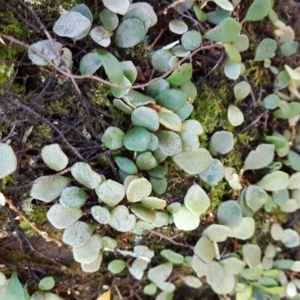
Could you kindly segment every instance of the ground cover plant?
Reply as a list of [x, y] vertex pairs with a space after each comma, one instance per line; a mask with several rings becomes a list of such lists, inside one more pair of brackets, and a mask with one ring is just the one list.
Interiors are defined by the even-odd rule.
[[1, 15], [9, 14], [10, 21], [1, 25], [0, 43], [1, 103], [0, 177], [1, 181], [0, 282], [0, 299], [158, 299], [300, 299], [299, 223], [300, 191], [299, 121], [300, 107], [299, 27], [297, 22], [298, 6], [292, 0], [284, 6], [269, 0], [162, 1], [57, 1], [51, 8], [46, 1], [1, 0]]

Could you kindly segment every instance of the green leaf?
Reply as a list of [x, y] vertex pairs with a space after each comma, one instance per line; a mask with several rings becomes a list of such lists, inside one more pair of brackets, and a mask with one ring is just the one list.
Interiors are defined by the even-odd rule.
[[172, 156], [181, 152], [182, 150], [182, 143], [181, 139], [179, 135], [171, 131], [165, 130], [160, 130], [156, 132], [156, 136], [158, 137], [159, 143], [159, 148], [162, 152], [164, 154], [168, 156]]
[[17, 168], [17, 158], [13, 150], [10, 146], [3, 143], [0, 143], [0, 158], [1, 156], [0, 163], [0, 179], [1, 179], [9, 175], [14, 172]]
[[200, 47], [200, 46], [202, 42], [202, 37], [200, 33], [198, 31], [194, 30], [191, 30], [186, 32], [182, 35], [181, 40], [182, 46], [187, 50], [192, 51]]
[[218, 6], [215, 7], [217, 8], [213, 11], [209, 12], [205, 14], [205, 20], [207, 17], [207, 21], [211, 23], [216, 25], [220, 23], [225, 19], [229, 18], [231, 14], [231, 12], [227, 10], [225, 10]]
[[191, 261], [191, 266], [194, 270], [199, 278], [203, 277], [201, 276], [206, 276], [207, 273], [209, 268], [209, 263], [206, 263], [202, 260], [195, 254], [194, 254]]
[[288, 189], [292, 190], [296, 189], [300, 189], [300, 172], [298, 172], [293, 174], [292, 174], [290, 178], [289, 177]]
[[283, 229], [280, 224], [276, 223], [275, 223], [273, 224], [272, 225], [270, 231], [272, 238], [276, 241], [278, 241], [282, 239], [283, 237]]
[[83, 212], [79, 209], [75, 208], [71, 208], [65, 207], [60, 204], [53, 204], [47, 213], [47, 217], [49, 221], [55, 228], [62, 229], [66, 228], [71, 225], [75, 223], [83, 214]]
[[170, 131], [180, 132], [181, 130], [182, 123], [181, 120], [178, 115], [172, 112], [168, 111], [169, 112], [160, 112], [158, 115], [160, 124], [164, 126], [167, 129], [172, 130]]
[[181, 276], [181, 278], [187, 286], [197, 289], [201, 287], [202, 285], [202, 283], [198, 278], [194, 276], [189, 275], [187, 276]]
[[125, 15], [126, 14], [128, 10], [130, 5], [130, 1], [128, 0], [103, 0], [103, 5], [107, 8], [113, 12], [117, 14]]
[[221, 260], [220, 263], [226, 273], [234, 275], [238, 275], [244, 268], [246, 264], [245, 262], [235, 257], [230, 257]]
[[206, 38], [214, 41], [218, 41], [226, 43], [234, 42], [237, 40], [238, 36], [239, 35], [242, 28], [241, 24], [232, 18], [227, 18], [222, 21], [214, 28], [206, 32], [205, 36]]
[[176, 19], [174, 19], [169, 22], [168, 26], [171, 32], [181, 35], [185, 33], [188, 29], [188, 27], [186, 23], [184, 21]]
[[184, 261], [184, 257], [182, 255], [175, 252], [169, 249], [165, 249], [160, 252], [160, 255], [167, 259], [168, 261], [175, 265], [179, 265], [183, 263]]
[[144, 106], [150, 103], [155, 103], [155, 101], [153, 98], [141, 93], [134, 90], [130, 90], [126, 95], [124, 95], [123, 99], [131, 108], [135, 109], [135, 108], [140, 106]]
[[88, 19], [92, 22], [93, 21], [93, 17], [91, 12], [89, 8], [84, 4], [79, 4], [72, 7], [73, 8], [69, 11], [74, 11], [79, 13], [86, 17]]
[[112, 261], [108, 264], [108, 269], [111, 273], [116, 274], [120, 273], [125, 269], [126, 265], [124, 261], [119, 259], [116, 259]]
[[71, 168], [71, 172], [73, 177], [80, 183], [86, 187], [90, 189], [94, 189], [101, 183], [103, 179], [101, 175], [92, 170], [92, 169], [88, 163], [83, 162], [79, 162], [74, 164]]
[[234, 44], [230, 43], [224, 43], [224, 47], [226, 52], [229, 57], [229, 59], [236, 63], [241, 63], [241, 56], [238, 50]]
[[202, 213], [203, 215], [209, 207], [210, 205], [210, 200], [208, 196], [204, 190], [197, 184], [193, 184], [188, 190], [184, 198], [184, 203], [187, 208], [194, 214], [199, 217]]
[[62, 205], [71, 208], [79, 208], [84, 205], [88, 197], [88, 196], [83, 189], [80, 188], [75, 186], [71, 186], [64, 189], [60, 196], [59, 201]]
[[119, 24], [119, 20], [117, 14], [112, 11], [109, 9], [105, 8], [100, 12], [99, 17], [101, 22], [105, 28], [112, 31], [116, 29], [117, 28]]
[[232, 230], [229, 234], [228, 236], [231, 237], [237, 238], [242, 240], [246, 240], [253, 236], [253, 235], [255, 231], [255, 223], [253, 218], [249, 217], [243, 217], [241, 223], [237, 226], [232, 228]]
[[248, 50], [249, 46], [249, 40], [248, 36], [244, 34], [240, 34], [237, 39], [233, 44], [239, 52], [242, 52]]
[[294, 151], [289, 151], [288, 155], [288, 159], [289, 163], [293, 170], [298, 171], [300, 171], [300, 158], [299, 154]]
[[216, 254], [215, 249], [213, 243], [208, 237], [204, 236], [203, 235], [197, 242], [194, 248], [194, 253], [203, 261], [207, 263], [211, 263], [214, 258]]
[[55, 284], [55, 281], [53, 277], [51, 276], [47, 276], [49, 277], [43, 277], [45, 278], [41, 279], [38, 285], [39, 289], [42, 290], [49, 290], [53, 288]]
[[234, 145], [234, 140], [233, 135], [231, 132], [225, 131], [218, 131], [213, 134], [210, 140], [209, 145], [209, 150], [212, 155], [222, 154], [226, 154], [231, 151]]
[[133, 229], [136, 223], [136, 218], [133, 214], [129, 214], [128, 208], [127, 207], [123, 205], [119, 205], [114, 208], [110, 213], [111, 215], [111, 219], [109, 225], [116, 230], [122, 232], [128, 232]]
[[204, 14], [203, 10], [200, 9], [199, 5], [195, 4], [193, 6], [193, 10], [196, 16], [198, 21], [201, 22], [205, 22], [207, 18], [205, 12]]
[[247, 269], [243, 269], [240, 273], [241, 276], [246, 279], [249, 280], [255, 281], [256, 280], [262, 275], [263, 271], [262, 267], [260, 266], [256, 266], [258, 267]]
[[143, 22], [140, 20], [136, 18], [130, 18], [132, 19], [127, 19], [122, 21], [118, 27], [118, 28], [115, 34], [115, 39], [116, 45], [122, 48], [129, 48], [134, 46], [141, 42], [144, 38], [146, 34], [146, 30]]
[[151, 184], [147, 179], [143, 178], [138, 178], [140, 179], [135, 179], [130, 182], [127, 189], [126, 194], [127, 198], [129, 202], [138, 202], [147, 197], [151, 194], [152, 189], [152, 185]]
[[80, 247], [84, 245], [92, 235], [93, 229], [94, 231], [94, 226], [81, 221], [79, 221], [74, 224], [70, 226], [67, 227], [64, 231], [62, 239], [64, 243], [73, 247]]
[[262, 19], [268, 15], [272, 9], [270, 0], [254, 0], [254, 1], [249, 8], [243, 21], [257, 21]]
[[188, 132], [184, 132], [180, 134], [180, 137], [182, 141], [182, 152], [184, 152], [198, 149], [200, 146], [199, 137], [195, 134]]
[[96, 53], [92, 52], [85, 54], [81, 59], [79, 65], [79, 69], [81, 74], [84, 75], [93, 75], [102, 65], [101, 61], [99, 57]]
[[158, 113], [154, 110], [150, 108], [143, 106], [137, 108], [133, 111], [131, 115], [131, 119], [134, 125], [139, 126], [145, 127], [147, 129], [151, 131], [156, 131], [158, 130], [160, 125], [159, 122]]
[[[48, 61], [37, 54], [42, 54], [51, 60], [55, 60], [57, 57], [57, 53], [59, 53], [62, 48], [63, 45], [59, 42], [53, 41], [53, 46], [52, 43], [48, 40], [41, 40], [31, 45], [29, 49], [28, 50], [28, 56], [29, 58], [34, 64], [44, 66], [48, 65]], [[53, 48], [54, 45], [54, 50]]]
[[289, 199], [286, 203], [280, 206], [281, 211], [288, 213], [295, 212], [299, 207], [299, 202], [294, 199]]
[[132, 175], [136, 174], [138, 170], [134, 162], [130, 159], [126, 157], [125, 157], [118, 156], [114, 157], [114, 160], [117, 165], [120, 169], [128, 174]]
[[68, 178], [61, 176], [41, 176], [34, 181], [30, 194], [30, 196], [36, 199], [40, 200], [44, 202], [50, 202], [54, 200], [59, 197], [64, 189], [70, 184], [71, 180]]
[[91, 273], [98, 271], [101, 265], [103, 256], [101, 252], [96, 259], [92, 262], [89, 264], [85, 264], [81, 263], [81, 267], [84, 272]]
[[13, 272], [8, 282], [7, 289], [6, 287], [5, 299], [10, 300], [26, 300], [25, 295], [24, 289], [23, 289], [22, 285], [19, 280], [16, 272]]
[[150, 182], [152, 186], [153, 191], [159, 195], [160, 195], [166, 192], [168, 185], [167, 179], [165, 178], [157, 178], [150, 176]]
[[159, 96], [155, 98], [157, 104], [162, 106], [167, 109], [172, 110], [170, 111], [176, 112], [184, 105], [187, 100], [187, 95], [184, 93], [178, 90], [172, 89], [170, 89], [158, 95]]
[[272, 194], [272, 195], [274, 202], [280, 206], [286, 204], [289, 199], [289, 193], [287, 189], [282, 189], [284, 190], [274, 191]]
[[113, 207], [120, 203], [123, 199], [125, 195], [125, 190], [123, 185], [117, 182], [110, 179], [107, 180], [96, 187], [95, 191], [99, 199], [109, 206]]
[[157, 291], [157, 287], [155, 283], [151, 282], [151, 283], [145, 286], [143, 290], [143, 293], [146, 295], [155, 295]]
[[230, 274], [225, 274], [227, 275], [223, 277], [222, 281], [216, 284], [214, 284], [211, 286], [214, 292], [215, 292], [218, 294], [226, 294], [231, 293], [236, 285], [236, 281], [235, 276]]
[[82, 263], [88, 264], [94, 262], [92, 261], [96, 260], [99, 254], [100, 250], [102, 246], [102, 240], [101, 236], [97, 235], [92, 235], [87, 241], [84, 245], [80, 247], [76, 247], [72, 250], [75, 261]]
[[228, 59], [225, 64], [224, 67], [224, 72], [227, 78], [234, 80], [238, 79], [241, 73], [241, 66], [240, 64], [235, 62], [230, 59]]
[[140, 154], [139, 154], [136, 159], [136, 163], [139, 170], [149, 170], [155, 168], [158, 164], [156, 160], [153, 156], [152, 152], [145, 152]]
[[188, 82], [191, 79], [192, 75], [192, 64], [188, 63], [181, 64], [178, 68], [173, 71], [171, 75], [166, 78], [167, 81], [173, 86], [181, 86]]
[[160, 49], [158, 50], [157, 50], [152, 53], [151, 62], [152, 65], [155, 71], [162, 73], [166, 72], [171, 69], [169, 62], [173, 55], [169, 50], [164, 49]]
[[261, 144], [255, 149], [257, 150], [252, 150], [248, 155], [245, 160], [243, 169], [248, 170], [255, 170], [263, 168], [267, 166], [273, 161], [275, 152], [274, 154], [275, 149], [274, 145], [266, 144]]
[[110, 126], [112, 127], [108, 127], [102, 136], [101, 139], [105, 146], [111, 150], [115, 150], [119, 149], [123, 147], [123, 139], [125, 134], [122, 130], [117, 127], [116, 127]]
[[191, 175], [195, 175], [203, 172], [210, 166], [213, 161], [213, 159], [210, 154], [206, 149], [201, 148], [191, 151], [184, 152], [174, 155], [172, 158], [177, 165], [187, 173]]
[[190, 119], [192, 120], [187, 120], [182, 123], [182, 128], [181, 132], [187, 132], [198, 135], [198, 136], [202, 134], [204, 131], [202, 126], [199, 121]]
[[250, 268], [254, 268], [258, 266], [260, 264], [261, 260], [261, 250], [259, 246], [258, 245], [250, 244], [245, 244], [247, 245], [243, 245], [242, 249], [243, 257], [244, 260]]
[[294, 262], [293, 260], [289, 259], [283, 259], [279, 260], [275, 260], [273, 266], [274, 268], [282, 270], [289, 270], [293, 264]]
[[267, 201], [268, 199], [268, 195], [263, 189], [259, 187], [254, 185], [251, 185], [247, 187], [245, 195], [245, 199], [248, 206], [250, 208], [255, 212], [259, 210]]
[[198, 216], [194, 214], [184, 205], [182, 205], [180, 211], [176, 213], [173, 214], [174, 222], [175, 226], [180, 230], [188, 231], [196, 229], [199, 226], [200, 220], [199, 216]]
[[97, 49], [93, 51], [98, 55], [98, 56], [105, 70], [107, 76], [112, 82], [117, 84], [121, 83], [121, 82], [123, 78], [123, 71], [122, 66], [115, 56], [113, 55], [109, 52], [103, 49]]
[[233, 11], [234, 9], [233, 5], [232, 4], [232, 3], [227, 0], [213, 0], [213, 2], [214, 2], [220, 7], [225, 10], [229, 11]]
[[90, 35], [93, 40], [98, 44], [103, 47], [108, 47], [111, 43], [111, 38], [109, 37], [113, 36], [113, 32], [107, 29], [103, 26], [96, 26], [90, 31]]
[[217, 214], [218, 222], [223, 225], [230, 227], [235, 227], [239, 225], [242, 221], [242, 214], [241, 209], [237, 202], [233, 200], [229, 200], [220, 204], [217, 210]]
[[224, 176], [224, 167], [220, 160], [214, 159], [211, 165], [203, 172], [199, 174], [199, 177], [206, 182], [211, 185], [217, 185], [217, 184]]
[[60, 16], [58, 20], [55, 23], [53, 27], [53, 31], [59, 36], [63, 37], [67, 37], [71, 38], [75, 41], [79, 40], [86, 36], [88, 33], [90, 29], [92, 24], [90, 20], [84, 16], [82, 14], [75, 11], [70, 11]]
[[280, 51], [281, 55], [286, 56], [291, 56], [297, 53], [299, 46], [299, 42], [291, 41], [293, 42], [285, 42], [280, 45]]
[[229, 105], [227, 113], [227, 117], [232, 126], [237, 126], [241, 125], [244, 121], [244, 116], [241, 110], [235, 105]]
[[135, 126], [125, 134], [124, 139], [123, 138], [124, 145], [128, 150], [135, 151], [139, 151], [141, 152], [147, 150], [151, 137], [149, 131], [143, 127], [139, 126]]
[[263, 106], [267, 109], [273, 109], [277, 108], [279, 103], [280, 99], [276, 94], [270, 94], [264, 98], [263, 101]]
[[169, 89], [170, 89], [170, 85], [168, 81], [164, 79], [161, 79], [151, 84], [146, 87], [146, 91], [147, 95], [151, 96], [151, 97], [155, 98], [160, 94]]
[[168, 262], [163, 264], [162, 264], [152, 268], [148, 271], [148, 279], [155, 283], [156, 284], [158, 284], [166, 281], [171, 274], [173, 269], [173, 267], [172, 263]]
[[226, 275], [222, 266], [219, 262], [213, 261], [212, 261], [209, 266], [209, 268], [206, 277], [207, 283], [213, 286], [216, 285], [220, 284], [220, 283]]
[[[275, 52], [277, 48], [277, 44], [275, 40], [274, 39], [266, 38], [262, 40], [258, 46], [258, 48], [256, 49], [254, 61], [262, 61], [269, 58], [273, 57]], [[264, 1], [268, 1], [270, 0], [266, 0]]]
[[91, 215], [92, 213], [93, 218], [101, 224], [109, 224], [110, 222], [110, 214], [108, 209], [104, 207], [98, 206], [92, 206], [91, 211]]
[[224, 242], [227, 238], [230, 231], [230, 228], [226, 226], [217, 224], [212, 224], [204, 230], [202, 234], [203, 235], [208, 237], [211, 241], [216, 242]]
[[300, 242], [299, 236], [298, 232], [292, 229], [287, 229], [283, 230], [283, 235], [281, 241], [285, 246], [289, 248], [293, 248], [299, 246]]
[[154, 211], [150, 208], [140, 203], [134, 203], [129, 205], [130, 209], [139, 219], [140, 219], [149, 223], [153, 223], [155, 221], [156, 215]]
[[255, 184], [267, 191], [276, 191], [281, 190], [287, 188], [287, 187], [289, 183], [289, 176], [287, 173], [280, 171], [275, 171], [265, 176], [257, 183]]
[[251, 91], [251, 87], [250, 84], [245, 81], [242, 81], [238, 83], [234, 86], [234, 94], [235, 98], [239, 101], [245, 98], [249, 95]]

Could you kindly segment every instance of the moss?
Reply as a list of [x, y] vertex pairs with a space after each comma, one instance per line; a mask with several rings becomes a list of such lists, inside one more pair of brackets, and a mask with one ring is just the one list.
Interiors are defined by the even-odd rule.
[[215, 211], [222, 201], [224, 197], [225, 194], [228, 193], [228, 186], [227, 182], [223, 181], [221, 181], [215, 186], [211, 187], [211, 189], [208, 193], [209, 198], [211, 203], [210, 205], [210, 209], [211, 211]]
[[36, 126], [37, 132], [45, 138], [47, 139], [51, 139], [52, 138], [51, 127], [49, 125], [45, 125], [44, 124]]

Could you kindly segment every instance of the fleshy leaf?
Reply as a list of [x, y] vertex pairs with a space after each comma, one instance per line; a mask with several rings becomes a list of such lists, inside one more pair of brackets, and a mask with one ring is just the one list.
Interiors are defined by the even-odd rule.
[[183, 230], [188, 231], [196, 229], [199, 226], [200, 220], [199, 216], [198, 216], [194, 214], [188, 209], [187, 209], [185, 205], [182, 205], [180, 211], [174, 214], [173, 213], [174, 222], [175, 226], [180, 230]]
[[54, 200], [59, 197], [64, 189], [70, 184], [71, 180], [68, 178], [61, 176], [44, 176], [37, 178], [34, 182], [30, 193], [31, 197], [45, 202], [49, 202]]
[[229, 105], [227, 115], [229, 122], [234, 126], [238, 126], [242, 124], [244, 120], [244, 116], [240, 109], [235, 105]]
[[3, 143], [0, 143], [0, 179], [1, 179], [9, 175], [14, 172], [17, 168], [17, 159], [15, 154], [13, 150], [10, 146]]
[[241, 100], [245, 98], [249, 95], [251, 91], [251, 87], [250, 84], [245, 81], [242, 81], [238, 83], [234, 86], [234, 93], [235, 97], [237, 100]]
[[267, 191], [276, 191], [281, 190], [287, 188], [287, 187], [289, 183], [289, 176], [287, 173], [280, 171], [275, 171], [263, 177], [256, 185], [260, 186], [262, 188]]
[[245, 244], [247, 245], [243, 245], [242, 250], [244, 260], [250, 268], [254, 268], [260, 264], [261, 260], [261, 250], [259, 246], [258, 245], [250, 244]]
[[233, 135], [231, 132], [225, 131], [219, 131], [214, 133], [210, 140], [209, 145], [209, 150], [212, 155], [223, 154], [225, 154], [231, 151], [234, 145], [234, 140]]
[[116, 274], [120, 273], [125, 269], [126, 265], [124, 261], [119, 259], [116, 259], [112, 261], [108, 264], [108, 269], [111, 273]]
[[129, 202], [138, 202], [147, 197], [151, 194], [152, 189], [152, 185], [151, 184], [147, 179], [143, 178], [138, 178], [140, 179], [135, 179], [130, 182], [127, 189], [126, 194], [127, 198]]
[[88, 197], [88, 196], [83, 189], [80, 188], [75, 186], [71, 186], [73, 187], [68, 187], [64, 189], [59, 199], [59, 202], [63, 205], [70, 208], [79, 208], [84, 205]]
[[117, 127], [116, 127], [110, 126], [112, 127], [108, 127], [102, 136], [101, 139], [105, 146], [111, 150], [115, 150], [119, 149], [123, 147], [123, 139], [125, 134], [122, 130]]
[[197, 216], [199, 216], [204, 213], [206, 212], [210, 205], [210, 200], [208, 196], [204, 190], [198, 185], [194, 183], [188, 190], [184, 198], [184, 203], [187, 208], [194, 214]]
[[136, 222], [136, 218], [133, 214], [129, 214], [128, 208], [127, 207], [123, 205], [119, 205], [114, 208], [110, 213], [111, 215], [111, 219], [109, 225], [116, 230], [122, 232], [128, 232], [133, 229], [134, 226]]
[[275, 149], [274, 145], [270, 144], [261, 144], [255, 149], [257, 150], [252, 150], [248, 155], [245, 160], [243, 169], [248, 170], [254, 170], [263, 168], [270, 164], [273, 161], [275, 152], [274, 154]]
[[125, 15], [126, 14], [128, 10], [130, 5], [130, 1], [128, 0], [103, 0], [103, 5], [107, 8], [113, 12], [117, 14]]
[[125, 195], [125, 190], [123, 185], [117, 182], [110, 179], [107, 180], [96, 187], [95, 191], [100, 200], [102, 201], [109, 206], [112, 207], [116, 206], [117, 204], [121, 202]]
[[239, 205], [236, 201], [232, 200], [230, 200], [220, 204], [217, 210], [217, 214], [218, 222], [223, 225], [230, 227], [235, 227], [239, 225], [242, 221], [242, 213], [241, 209]]
[[213, 243], [208, 237], [204, 236], [199, 239], [194, 248], [194, 253], [202, 260], [207, 263], [210, 263], [214, 258], [216, 254], [215, 249]]
[[[256, 49], [254, 61], [262, 61], [269, 58], [273, 57], [277, 48], [277, 44], [275, 40], [274, 39], [266, 38], [262, 40], [258, 46], [258, 48]], [[268, 0], [264, 0], [266, 1]]]
[[257, 21], [262, 19], [268, 15], [272, 9], [270, 0], [254, 0], [254, 1], [250, 6], [246, 14], [244, 21]]

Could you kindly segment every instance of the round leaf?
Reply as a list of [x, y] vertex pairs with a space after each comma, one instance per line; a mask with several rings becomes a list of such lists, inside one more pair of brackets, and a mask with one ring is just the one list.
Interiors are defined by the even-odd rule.
[[280, 171], [275, 171], [269, 174], [268, 174], [261, 179], [256, 185], [260, 186], [262, 188], [267, 191], [276, 191], [281, 190], [287, 188], [287, 187], [289, 183], [289, 176], [287, 173]]
[[147, 179], [143, 178], [139, 178], [139, 179], [132, 180], [129, 184], [126, 193], [126, 195], [129, 202], [138, 202], [147, 197], [151, 194], [152, 189], [152, 185], [151, 184]]
[[210, 140], [209, 145], [209, 150], [212, 155], [223, 154], [225, 154], [231, 151], [234, 145], [234, 140], [233, 135], [231, 132], [223, 131], [219, 131], [214, 133]]
[[210, 154], [206, 149], [201, 148], [191, 151], [184, 152], [174, 155], [172, 158], [177, 165], [187, 173], [191, 175], [195, 175], [203, 172], [210, 166], [213, 161], [213, 159]]
[[95, 220], [99, 222], [101, 224], [109, 224], [110, 222], [110, 214], [107, 208], [99, 206], [93, 206], [91, 209], [91, 213]]
[[123, 139], [125, 134], [122, 130], [117, 127], [111, 127], [108, 127], [102, 136], [101, 139], [105, 146], [111, 150], [115, 150], [119, 149], [123, 147]]
[[81, 210], [76, 208], [71, 208], [65, 207], [60, 204], [54, 204], [48, 211], [47, 213], [47, 217], [49, 221], [55, 228], [62, 229], [66, 228], [71, 225], [75, 223], [83, 214]]
[[257, 150], [252, 150], [248, 155], [245, 160], [243, 169], [248, 170], [254, 170], [263, 168], [267, 166], [273, 161], [274, 157], [274, 152], [275, 148], [274, 145], [268, 144], [261, 144], [255, 149]]
[[86, 264], [92, 263], [95, 259], [96, 260], [99, 254], [101, 247], [102, 238], [98, 235], [92, 235], [83, 246], [73, 248], [73, 254], [75, 261]]
[[68, 187], [64, 189], [59, 199], [59, 202], [64, 206], [71, 208], [79, 208], [84, 205], [88, 197], [84, 190], [78, 187], [72, 186], [73, 187]]
[[283, 230], [283, 236], [281, 240], [282, 242], [286, 247], [291, 248], [299, 246], [300, 242], [299, 235], [296, 230], [290, 229], [287, 229]]
[[159, 120], [158, 113], [154, 110], [150, 108], [143, 106], [137, 108], [133, 111], [131, 115], [131, 119], [134, 125], [139, 126], [145, 127], [147, 129], [151, 131], [156, 131], [159, 129], [160, 123], [159, 125]]
[[192, 64], [188, 63], [181, 64], [178, 68], [174, 70], [172, 74], [168, 77], [165, 79], [173, 86], [181, 86], [188, 82], [191, 79], [192, 75]]
[[10, 146], [3, 143], [0, 143], [0, 179], [1, 179], [9, 175], [14, 172], [17, 168], [17, 159], [15, 154], [13, 150]]
[[79, 66], [80, 73], [83, 75], [93, 75], [102, 65], [101, 61], [99, 57], [96, 53], [92, 52], [86, 54], [81, 58]]
[[229, 200], [220, 204], [217, 210], [217, 214], [218, 222], [223, 225], [230, 227], [235, 227], [239, 225], [242, 221], [242, 212], [240, 207], [237, 202], [233, 200]]
[[95, 191], [100, 200], [101, 200], [106, 204], [111, 207], [115, 206], [121, 202], [125, 195], [125, 190], [123, 185], [119, 183], [109, 179], [108, 180], [104, 182], [96, 187]]
[[126, 206], [122, 205], [120, 205], [116, 207], [111, 211], [111, 219], [109, 225], [116, 230], [122, 232], [128, 232], [133, 229], [134, 226], [136, 222], [136, 219], [134, 215], [130, 214]]
[[165, 263], [152, 268], [148, 271], [148, 279], [155, 283], [161, 283], [166, 281], [171, 274], [172, 273], [173, 267], [172, 263], [168, 262], [169, 263]]
[[193, 51], [194, 50], [200, 47], [200, 46], [202, 42], [202, 38], [201, 34], [197, 31], [196, 30], [192, 30], [184, 33], [181, 38], [181, 42], [183, 47], [187, 50]]
[[203, 172], [199, 174], [200, 178], [206, 182], [211, 185], [217, 185], [217, 184], [224, 176], [224, 167], [220, 160], [214, 159], [213, 160], [213, 161], [209, 167]]
[[189, 188], [184, 198], [184, 203], [187, 208], [194, 214], [199, 216], [204, 213], [206, 212], [210, 205], [210, 200], [208, 196], [204, 190], [203, 190], [199, 185], [195, 184]]
[[274, 39], [266, 38], [262, 40], [258, 46], [258, 48], [256, 49], [254, 61], [262, 61], [269, 58], [273, 57], [275, 52], [277, 48], [277, 44], [275, 40]]
[[235, 97], [237, 100], [241, 100], [245, 98], [250, 94], [251, 90], [251, 86], [246, 81], [242, 81], [240, 82], [234, 86], [234, 93]]
[[268, 15], [270, 13], [271, 9], [271, 2], [267, 0], [254, 0], [254, 1], [250, 6], [246, 14], [244, 21], [257, 21], [262, 19]]
[[248, 265], [251, 268], [253, 268], [259, 265], [261, 261], [261, 250], [259, 246], [258, 245], [250, 244], [245, 244], [247, 245], [243, 245], [242, 250], [244, 260]]
[[211, 241], [216, 242], [224, 242], [227, 238], [230, 231], [230, 228], [226, 226], [217, 224], [212, 224], [204, 230], [202, 234], [205, 236], [207, 236]]
[[81, 39], [87, 35], [91, 27], [91, 21], [80, 13], [74, 11], [70, 11], [65, 14], [61, 15], [54, 25], [53, 30], [57, 35], [64, 37], [69, 37], [73, 39], [75, 41]]
[[78, 221], [78, 222], [66, 228], [64, 231], [62, 239], [64, 243], [73, 247], [80, 247], [84, 245], [92, 235], [92, 234], [94, 227], [91, 225], [81, 221]]
[[112, 11], [109, 9], [106, 8], [101, 11], [99, 16], [101, 22], [105, 28], [112, 31], [116, 29], [118, 27], [119, 21], [117, 14]]
[[249, 185], [251, 186], [247, 187], [245, 195], [246, 202], [249, 208], [250, 208], [255, 212], [259, 210], [267, 201], [268, 199], [268, 195], [263, 189], [259, 187], [254, 185]]
[[90, 35], [93, 40], [97, 43], [103, 47], [107, 47], [110, 45], [111, 41], [110, 37], [113, 35], [113, 32], [107, 29], [103, 26], [96, 26], [90, 31]]
[[244, 120], [244, 116], [240, 109], [237, 106], [233, 105], [229, 105], [229, 107], [227, 113], [227, 117], [232, 126], [238, 126], [242, 124]]
[[126, 14], [128, 10], [130, 5], [130, 1], [128, 0], [103, 0], [103, 5], [107, 8], [113, 12], [114, 12], [118, 14], [124, 15]]
[[59, 197], [64, 189], [70, 184], [71, 180], [68, 178], [61, 176], [43, 176], [38, 178], [34, 181], [30, 194], [30, 196], [34, 198], [45, 202], [49, 202], [54, 200]]
[[129, 150], [134, 151], [138, 151], [142, 152], [146, 150], [147, 150], [151, 137], [149, 131], [143, 127], [137, 126], [136, 126], [126, 133], [123, 140], [124, 144], [125, 147]]
[[116, 274], [120, 273], [125, 269], [126, 265], [124, 261], [122, 260], [116, 259], [112, 261], [108, 264], [108, 269], [111, 273]]
[[214, 258], [216, 254], [215, 249], [213, 243], [208, 237], [204, 236], [199, 239], [194, 248], [194, 253], [203, 261], [207, 263], [210, 263]]
[[115, 41], [117, 46], [124, 48], [129, 48], [134, 46], [141, 42], [144, 38], [146, 34], [146, 30], [144, 24], [141, 20], [134, 18], [130, 19], [128, 19], [121, 22], [115, 34]]
[[173, 214], [174, 222], [175, 226], [180, 230], [188, 231], [196, 229], [199, 226], [200, 220], [199, 216], [198, 216], [194, 214], [184, 205], [183, 206], [182, 204], [181, 209], [178, 213]]

